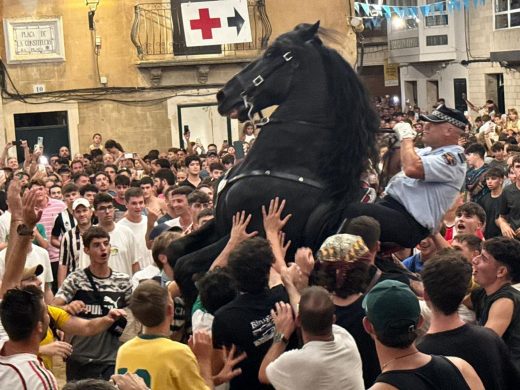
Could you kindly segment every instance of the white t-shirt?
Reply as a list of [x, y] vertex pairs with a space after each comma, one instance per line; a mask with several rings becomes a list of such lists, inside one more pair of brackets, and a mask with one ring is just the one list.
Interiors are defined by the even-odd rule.
[[156, 264], [152, 264], [135, 273], [132, 277], [132, 286], [134, 291], [138, 286], [141, 281], [146, 280], [152, 279], [152, 278], [161, 274], [161, 270], [158, 268]]
[[266, 373], [272, 385], [278, 390], [285, 390], [292, 389], [296, 390], [307, 389], [332, 390], [360, 390], [364, 389], [361, 358], [354, 339], [346, 330], [333, 324], [334, 341], [311, 341], [307, 343], [299, 350], [292, 350], [284, 353], [267, 366]]
[[[132, 231], [126, 227], [115, 224], [114, 229], [109, 233], [110, 237], [111, 252], [109, 260], [109, 267], [115, 271], [127, 274], [128, 276], [132, 276], [132, 264], [137, 263], [135, 241]], [[90, 265], [90, 259], [88, 255], [83, 258], [79, 268], [84, 269]]]
[[[28, 254], [26, 258], [25, 268], [29, 268], [38, 265], [42, 265], [44, 269], [43, 273], [40, 275], [38, 277], [42, 283], [42, 291], [45, 291], [45, 283], [51, 283], [54, 281], [48, 251], [36, 245], [32, 244], [31, 245], [32, 250]], [[0, 251], [0, 278], [3, 278], [5, 271], [5, 259], [7, 248]]]
[[5, 243], [7, 243], [10, 227], [11, 218], [11, 214], [7, 209], [0, 217], [0, 242]]
[[[44, 367], [43, 363], [39, 361], [36, 355], [27, 353], [21, 353], [8, 356], [0, 356], [0, 384], [2, 389], [17, 390], [24, 390], [28, 389], [35, 390], [58, 390], [57, 382], [52, 372], [48, 370]], [[2, 349], [6, 340], [0, 341], [0, 350]]]
[[130, 229], [132, 236], [133, 236], [136, 249], [136, 255], [141, 269], [145, 268], [149, 265], [154, 263], [151, 252], [146, 246], [145, 238], [147, 227], [147, 217], [143, 215], [140, 223], [135, 223], [130, 221], [126, 218], [121, 219], [115, 226], [123, 226]]

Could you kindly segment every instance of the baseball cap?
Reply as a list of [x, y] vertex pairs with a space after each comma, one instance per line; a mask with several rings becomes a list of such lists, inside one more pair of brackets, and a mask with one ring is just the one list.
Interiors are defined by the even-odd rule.
[[216, 152], [212, 150], [210, 151], [208, 151], [206, 155], [206, 157], [214, 156], [218, 156], [217, 152]]
[[378, 333], [388, 336], [405, 334], [416, 330], [419, 320], [421, 312], [419, 302], [416, 296], [407, 285], [401, 282], [393, 280], [386, 280], [377, 284], [363, 299], [362, 306], [366, 313], [367, 317]]
[[72, 208], [74, 210], [80, 205], [82, 205], [86, 207], [86, 208], [90, 208], [91, 207], [89, 202], [87, 199], [83, 198], [79, 198], [75, 200], [74, 200]]
[[39, 263], [38, 265], [24, 269], [21, 280], [25, 280], [38, 276], [42, 274], [44, 270], [43, 266]]
[[457, 127], [462, 130], [465, 130], [466, 124], [467, 126], [469, 122], [462, 112], [455, 109], [449, 108], [443, 105], [439, 105], [431, 114], [427, 115], [421, 114], [420, 119], [427, 122], [436, 123], [445, 123], [447, 122]]
[[177, 225], [172, 225], [173, 220], [171, 220], [160, 224], [154, 227], [150, 233], [149, 238], [151, 240], [153, 240], [163, 233], [167, 231], [174, 231], [181, 232], [182, 234], [183, 231], [181, 227]]

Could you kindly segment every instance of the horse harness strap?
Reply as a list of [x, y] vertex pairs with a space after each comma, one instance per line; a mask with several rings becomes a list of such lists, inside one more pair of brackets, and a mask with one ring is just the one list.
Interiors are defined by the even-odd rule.
[[285, 123], [290, 124], [295, 124], [315, 127], [327, 129], [333, 129], [334, 127], [333, 123], [328, 124], [324, 123], [318, 123], [300, 120], [284, 120], [276, 118], [266, 117], [260, 121], [260, 123], [255, 124], [259, 127], [262, 127], [268, 124], [281, 124]]
[[240, 174], [234, 177], [227, 181], [226, 185], [229, 185], [241, 179], [254, 176], [274, 177], [275, 178], [296, 182], [310, 186], [320, 190], [324, 189], [323, 185], [319, 182], [315, 180], [305, 178], [294, 174], [282, 172], [275, 172], [268, 170], [254, 170], [249, 172]]
[[260, 86], [267, 78], [279, 68], [293, 59], [292, 52], [288, 51], [278, 58], [272, 67], [262, 74], [262, 73], [258, 74], [252, 81], [250, 85], [242, 91], [241, 96], [247, 96], [249, 92]]

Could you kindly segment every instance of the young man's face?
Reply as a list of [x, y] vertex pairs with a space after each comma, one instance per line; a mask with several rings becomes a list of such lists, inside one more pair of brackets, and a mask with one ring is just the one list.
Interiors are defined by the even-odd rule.
[[466, 154], [466, 160], [468, 164], [469, 167], [476, 167], [477, 165], [481, 160], [480, 156], [476, 153], [468, 153], [470, 154]]
[[470, 248], [466, 242], [459, 242], [456, 237], [452, 240], [452, 248], [460, 250], [462, 254], [465, 258], [471, 265], [473, 258], [479, 255], [479, 252]]
[[499, 263], [494, 257], [485, 250], [482, 250], [481, 254], [473, 258], [472, 262], [473, 268], [473, 274], [475, 282], [484, 288], [494, 283], [498, 278], [498, 274], [501, 270], [499, 269], [504, 266]]
[[86, 191], [84, 194], [84, 198], [86, 198], [89, 202], [92, 205], [94, 202], [94, 198], [97, 193], [92, 191]]
[[71, 169], [72, 169], [72, 173], [75, 174], [83, 172], [83, 163], [78, 162], [74, 162], [76, 163], [73, 163]]
[[420, 242], [416, 247], [421, 253], [421, 257], [422, 261], [424, 261], [430, 258], [436, 251], [436, 246], [433, 240], [429, 237], [428, 237], [424, 239], [420, 241]]
[[498, 161], [504, 161], [506, 157], [506, 154], [504, 150], [502, 149], [503, 150], [495, 151], [494, 154], [494, 158]]
[[199, 161], [191, 161], [188, 167], [188, 171], [190, 175], [197, 175], [200, 173], [201, 167]]
[[114, 168], [110, 167], [106, 167], [104, 170], [105, 174], [114, 182], [115, 178], [117, 174]]
[[130, 198], [126, 204], [127, 209], [129, 214], [135, 217], [140, 216], [145, 206], [144, 201], [144, 197], [142, 196], [138, 196], [140, 197], [130, 197]]
[[95, 184], [99, 191], [102, 192], [106, 192], [109, 188], [109, 180], [107, 176], [103, 174], [99, 174], [101, 175], [96, 176], [95, 180]]
[[145, 199], [149, 199], [153, 194], [153, 186], [150, 184], [141, 184], [140, 187], [143, 192], [144, 198]]
[[87, 176], [80, 176], [75, 183], [80, 188], [90, 183], [89, 177]]
[[49, 192], [50, 198], [58, 200], [63, 200], [62, 192], [60, 187], [52, 187]]
[[81, 226], [86, 226], [90, 225], [92, 214], [92, 210], [82, 205], [79, 205], [75, 208], [73, 212], [74, 218], [78, 221], [78, 225]]
[[161, 194], [163, 191], [165, 186], [164, 185], [163, 180], [162, 180], [158, 178], [154, 178], [154, 188], [157, 194]]
[[223, 173], [223, 171], [219, 169], [215, 169], [211, 171], [211, 175], [212, 179], [216, 180], [220, 178]]
[[513, 166], [512, 170], [515, 176], [515, 178], [520, 178], [520, 163], [516, 162], [515, 162]]
[[503, 179], [499, 177], [490, 176], [492, 177], [486, 177], [486, 184], [488, 188], [492, 191], [496, 189], [501, 188], [503, 183]]
[[129, 187], [128, 185], [124, 185], [118, 184], [120, 185], [116, 185], [116, 189], [117, 197], [120, 199], [124, 199], [124, 195], [126, 191]]
[[114, 159], [112, 155], [110, 153], [106, 153], [103, 157], [103, 164], [106, 165], [112, 164], [114, 163]]
[[18, 170], [19, 166], [18, 160], [15, 158], [9, 158], [7, 162], [8, 167], [14, 170]]
[[462, 234], [470, 234], [475, 235], [478, 229], [482, 228], [482, 223], [476, 215], [471, 216], [465, 212], [457, 213], [455, 221], [454, 229], [455, 231], [455, 235]]
[[67, 206], [68, 207], [72, 207], [73, 202], [80, 197], [80, 196], [79, 192], [75, 191], [73, 191], [64, 195], [64, 200]]
[[213, 216], [209, 215], [210, 216], [206, 216], [199, 219], [198, 222], [199, 226], [203, 226], [206, 223], [214, 218]]
[[182, 194], [176, 194], [174, 195], [170, 195], [170, 207], [173, 209], [175, 216], [179, 216], [184, 214], [189, 208], [187, 198], [187, 196]]
[[108, 238], [94, 238], [91, 242], [89, 246], [84, 248], [85, 253], [89, 255], [91, 264], [107, 264], [109, 259], [110, 251], [110, 243]]
[[177, 182], [181, 182], [186, 180], [187, 179], [187, 175], [186, 172], [182, 171], [178, 171], [177, 176]]
[[196, 220], [199, 213], [204, 209], [209, 207], [209, 203], [206, 203], [194, 202], [190, 206], [189, 205], [192, 216], [193, 219]]
[[95, 214], [98, 219], [100, 224], [105, 225], [111, 224], [114, 220], [114, 205], [110, 202], [105, 202], [98, 204], [96, 210], [95, 209]]
[[64, 146], [59, 149], [59, 156], [65, 158], [66, 158], [70, 157], [70, 152], [68, 148]]

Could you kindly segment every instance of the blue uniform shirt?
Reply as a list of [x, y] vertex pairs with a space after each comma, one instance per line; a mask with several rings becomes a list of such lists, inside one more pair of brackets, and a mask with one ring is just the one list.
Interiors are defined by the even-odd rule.
[[421, 159], [424, 169], [424, 179], [415, 179], [407, 177], [402, 170], [392, 178], [386, 189], [386, 193], [402, 204], [406, 209], [416, 220], [420, 224], [433, 232], [437, 230], [445, 213], [452, 205], [464, 184], [466, 169], [466, 165], [462, 147], [455, 145], [449, 145], [432, 150], [431, 148], [418, 149], [417, 153]]

